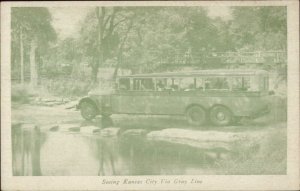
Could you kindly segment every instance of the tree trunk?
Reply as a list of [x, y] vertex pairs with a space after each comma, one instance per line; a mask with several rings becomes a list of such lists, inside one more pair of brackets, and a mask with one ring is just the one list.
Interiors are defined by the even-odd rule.
[[[103, 52], [103, 34], [104, 30], [103, 25], [105, 14], [105, 8], [103, 7], [101, 7], [101, 11], [99, 7], [96, 8], [96, 13], [98, 22], [98, 26], [97, 30], [98, 34], [97, 39], [97, 49], [96, 54], [98, 55], [94, 55], [95, 57], [96, 58], [94, 64], [93, 62], [92, 73], [92, 82], [95, 84], [97, 81], [98, 71], [100, 64], [101, 63], [102, 63], [104, 59]], [[101, 12], [101, 14], [99, 13]]]
[[122, 62], [122, 58], [123, 50], [119, 50], [119, 53], [117, 57], [117, 64], [114, 70], [113, 76], [113, 80], [115, 80], [118, 74], [119, 69]]
[[23, 39], [22, 28], [20, 28], [20, 81], [23, 86], [24, 82], [24, 58], [23, 43]]
[[98, 68], [98, 59], [94, 59], [93, 61], [94, 63], [92, 65], [92, 71], [90, 72], [92, 72], [91, 76], [92, 80], [93, 85], [94, 84], [97, 82]]
[[37, 77], [38, 77], [37, 75], [36, 60], [36, 56], [35, 54], [37, 46], [36, 41], [37, 40], [33, 39], [30, 44], [30, 84], [32, 87], [36, 87], [37, 85], [38, 80]]
[[130, 32], [132, 28], [133, 24], [133, 19], [131, 19], [129, 25], [125, 34], [125, 36], [120, 44], [117, 57], [117, 64], [114, 71], [113, 75], [113, 79], [115, 80], [118, 74], [118, 71], [122, 63], [123, 59], [123, 49], [128, 37], [128, 35]]

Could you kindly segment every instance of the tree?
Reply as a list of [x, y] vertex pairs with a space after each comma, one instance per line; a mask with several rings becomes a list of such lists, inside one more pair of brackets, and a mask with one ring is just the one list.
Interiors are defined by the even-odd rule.
[[[19, 36], [20, 63], [21, 72], [21, 83], [25, 82], [24, 81], [24, 46], [25, 44], [29, 46], [30, 74], [30, 82], [33, 87], [35, 87], [38, 81], [37, 64], [36, 65], [37, 56], [40, 56], [45, 53], [49, 42], [56, 40], [56, 34], [51, 24], [51, 15], [47, 8], [37, 7], [22, 7], [18, 8], [14, 7], [16, 8], [12, 8], [12, 42], [15, 43], [16, 41], [15, 37]], [[13, 52], [17, 50], [12, 49]], [[14, 60], [17, 58], [11, 58]]]
[[184, 7], [142, 7], [138, 9], [142, 12], [138, 14], [140, 19], [134, 21], [134, 26], [130, 37], [128, 40], [130, 50], [126, 52], [126, 56], [127, 62], [132, 64], [132, 68], [141, 72], [148, 72], [160, 70], [172, 70], [177, 65], [183, 65], [189, 62], [183, 58], [185, 54], [192, 54], [197, 55], [200, 53], [207, 52], [212, 50], [218, 48], [220, 42], [219, 37], [218, 28], [212, 24], [213, 20], [208, 17], [205, 9], [197, 7], [198, 8]]
[[286, 50], [287, 44], [287, 38], [286, 7], [271, 7], [233, 7], [232, 9], [233, 19], [231, 29], [232, 35], [234, 39], [235, 43], [237, 49], [256, 50]]
[[[133, 72], [153, 72], [161, 70], [172, 70], [176, 64], [181, 68], [187, 61], [183, 59], [187, 53], [196, 59], [192, 62], [199, 68], [214, 67], [220, 67], [215, 61], [211, 61], [207, 56], [214, 52], [223, 52], [245, 50], [251, 50], [251, 47], [257, 47], [258, 50], [269, 50], [275, 47], [279, 49], [284, 49], [285, 35], [285, 10], [282, 8], [254, 7], [237, 7], [233, 8], [233, 19], [228, 21], [217, 18], [213, 19], [209, 17], [206, 9], [202, 7], [107, 7], [104, 8], [100, 7], [88, 15], [85, 22], [82, 26], [81, 39], [86, 50], [86, 55], [94, 60], [92, 65], [93, 71], [93, 81], [97, 79], [98, 67], [111, 63], [115, 68], [113, 77], [116, 76], [120, 68], [129, 69]], [[269, 21], [276, 24], [268, 26]], [[281, 40], [273, 40], [278, 38]]]
[[114, 7], [110, 8], [106, 7], [96, 7], [94, 11], [90, 12], [85, 19], [86, 22], [82, 23], [80, 40], [85, 48], [85, 55], [93, 61], [90, 64], [92, 71], [91, 78], [93, 83], [97, 83], [98, 69], [99, 67], [104, 65], [107, 60], [116, 58], [119, 50], [121, 50], [119, 44], [123, 36], [120, 36], [121, 33], [119, 33], [118, 28], [132, 18], [131, 13], [129, 10], [122, 7]]
[[122, 63], [123, 54], [124, 48], [125, 45], [129, 34], [133, 26], [133, 18], [131, 18], [129, 22], [129, 25], [128, 25], [124, 35], [118, 47], [117, 54], [117, 63], [114, 71], [113, 78], [114, 79], [115, 79], [118, 73], [118, 71]]

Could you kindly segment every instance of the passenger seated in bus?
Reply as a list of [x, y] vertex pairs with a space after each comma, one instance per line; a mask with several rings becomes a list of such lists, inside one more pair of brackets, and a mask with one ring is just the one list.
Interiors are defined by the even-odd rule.
[[204, 88], [201, 86], [200, 86], [196, 89], [202, 91]]
[[145, 84], [141, 84], [141, 90], [144, 90], [149, 91], [154, 90], [154, 87], [152, 87], [149, 85]]
[[173, 91], [177, 91], [179, 87], [179, 86], [174, 84], [172, 85], [171, 86], [171, 90]]
[[120, 90], [128, 90], [129, 88], [124, 84], [120, 84]]
[[248, 87], [242, 87], [238, 90], [243, 91], [248, 91]]
[[217, 89], [228, 90], [229, 89], [229, 85], [226, 79], [222, 79], [224, 80], [219, 80], [218, 83]]
[[119, 89], [122, 90], [129, 90], [130, 88], [130, 81], [127, 79], [120, 79], [119, 84]]
[[210, 81], [205, 81], [205, 89], [210, 89]]
[[152, 80], [153, 79], [146, 79], [142, 80], [141, 86], [141, 90], [145, 90], [148, 91], [154, 90], [154, 84]]
[[143, 84], [141, 84], [141, 90], [147, 90], [146, 86]]
[[195, 85], [194, 84], [190, 84], [187, 89], [184, 89], [184, 91], [191, 91], [195, 90]]
[[157, 84], [157, 90], [159, 91], [163, 91], [165, 88], [162, 82], [160, 80]]

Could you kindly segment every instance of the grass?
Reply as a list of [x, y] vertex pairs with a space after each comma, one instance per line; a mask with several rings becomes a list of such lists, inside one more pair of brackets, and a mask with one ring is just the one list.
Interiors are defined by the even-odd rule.
[[[220, 174], [245, 175], [260, 175], [262, 174], [266, 175], [271, 174], [286, 174], [287, 162], [287, 145], [286, 128], [276, 127], [273, 129], [268, 129], [270, 130], [266, 135], [264, 139], [260, 141], [259, 147], [248, 147], [244, 145], [240, 144], [236, 144], [235, 153], [230, 160], [223, 160], [221, 159], [215, 163], [216, 167], [220, 170]], [[274, 129], [276, 128], [281, 128], [279, 129]]]

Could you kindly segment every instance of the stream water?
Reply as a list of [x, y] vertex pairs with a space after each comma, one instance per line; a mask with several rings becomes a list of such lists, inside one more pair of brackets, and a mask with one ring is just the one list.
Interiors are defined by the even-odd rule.
[[211, 174], [215, 172], [212, 168], [213, 160], [205, 155], [201, 150], [186, 146], [152, 141], [147, 140], [143, 134], [122, 133], [124, 135], [114, 135], [94, 133], [84, 134], [76, 128], [70, 131], [58, 131], [54, 130], [44, 131], [42, 127], [23, 128], [22, 125], [12, 125], [13, 171], [13, 175], [20, 176], [96, 176], [125, 175], [158, 175]]

